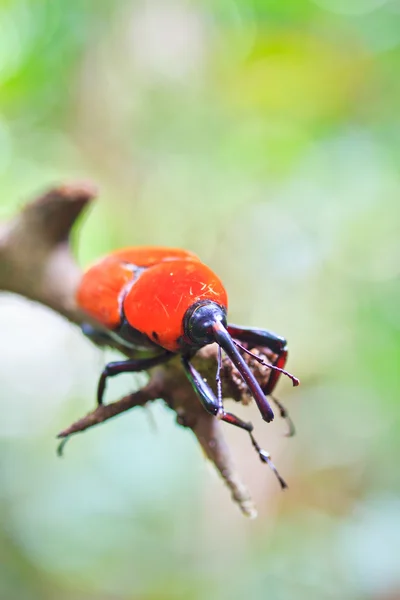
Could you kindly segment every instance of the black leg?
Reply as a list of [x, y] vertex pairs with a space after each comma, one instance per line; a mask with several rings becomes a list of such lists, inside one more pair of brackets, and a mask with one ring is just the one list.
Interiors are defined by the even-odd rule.
[[[169, 360], [174, 354], [165, 350], [165, 352], [152, 358], [134, 359], [130, 359], [123, 361], [112, 362], [107, 364], [102, 373], [99, 380], [97, 394], [97, 401], [100, 406], [103, 402], [103, 397], [108, 377], [111, 377], [126, 372], [140, 372], [151, 368]], [[57, 448], [57, 453], [59, 457], [63, 456], [63, 451], [66, 444], [71, 436], [67, 436], [60, 442]]]
[[[287, 343], [285, 339], [272, 332], [265, 330], [256, 329], [241, 327], [234, 325], [228, 325], [228, 330], [232, 337], [238, 340], [246, 343], [251, 347], [269, 348], [273, 352], [278, 355], [273, 365], [280, 369], [284, 369], [287, 359]], [[286, 409], [278, 399], [271, 395], [276, 386], [281, 373], [277, 371], [272, 370], [267, 384], [263, 389], [264, 393], [269, 396], [278, 408], [280, 413], [280, 416], [286, 420], [288, 424], [288, 431], [286, 435], [290, 437], [295, 434], [295, 427]]]
[[174, 354], [166, 350], [165, 352], [154, 357], [138, 359], [130, 359], [123, 361], [111, 362], [106, 365], [99, 379], [97, 391], [97, 401], [100, 406], [103, 402], [103, 398], [105, 390], [107, 379], [121, 373], [130, 372], [137, 372], [144, 371], [168, 361]]
[[253, 426], [251, 422], [246, 422], [231, 413], [226, 412], [223, 406], [219, 402], [213, 391], [190, 362], [187, 357], [182, 357], [182, 363], [187, 376], [206, 411], [224, 421], [246, 431], [250, 436], [253, 447], [257, 452], [261, 461], [268, 464], [275, 474], [282, 488], [286, 488], [287, 484], [280, 476], [275, 466], [271, 461], [269, 453], [260, 448], [253, 435]]
[[232, 324], [228, 324], [227, 328], [229, 333], [234, 338], [253, 345], [254, 347], [259, 346], [268, 348], [276, 354], [280, 354], [284, 350], [286, 350], [287, 342], [284, 338], [268, 330], [244, 327], [239, 326]]
[[286, 420], [288, 426], [288, 430], [286, 434], [284, 434], [288, 437], [291, 437], [295, 435], [296, 431], [295, 426], [285, 406], [275, 397], [271, 395], [270, 396], [271, 400], [274, 402], [277, 407], [279, 411], [280, 417]]
[[[270, 349], [277, 357], [273, 365], [280, 369], [284, 369], [287, 359], [287, 343], [285, 339], [272, 332], [266, 330], [249, 328], [237, 326], [229, 323], [227, 327], [229, 333], [233, 338], [246, 343], [253, 347], [262, 347]], [[267, 384], [263, 390], [267, 397], [272, 393], [276, 386], [281, 373], [275, 370], [271, 374]]]
[[182, 363], [186, 374], [206, 411], [215, 416], [219, 415], [219, 413], [223, 414], [224, 410], [219, 404], [218, 400], [211, 389], [196, 369], [192, 365], [187, 357], [182, 357]]

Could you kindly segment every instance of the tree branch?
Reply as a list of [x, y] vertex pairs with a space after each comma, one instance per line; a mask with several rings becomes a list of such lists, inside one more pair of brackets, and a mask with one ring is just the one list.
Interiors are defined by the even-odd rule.
[[[82, 273], [74, 260], [69, 242], [71, 230], [78, 217], [94, 199], [96, 191], [92, 185], [87, 183], [77, 183], [54, 188], [27, 205], [17, 216], [8, 223], [0, 224], [0, 290], [16, 293], [47, 306], [79, 326], [88, 321], [101, 330], [101, 325], [92, 321], [80, 311], [76, 304], [75, 293]], [[256, 517], [256, 510], [249, 494], [234, 467], [230, 453], [222, 435], [221, 424], [217, 419], [204, 411], [185, 375], [178, 359], [172, 360], [149, 371], [149, 382], [140, 390], [108, 405], [99, 406], [59, 434], [59, 438], [65, 438], [101, 423], [135, 406], [143, 406], [148, 402], [161, 397], [176, 414], [179, 424], [192, 429], [206, 455], [214, 464], [231, 491], [233, 499], [247, 516]], [[224, 360], [222, 373], [223, 381], [223, 395], [248, 404], [249, 398], [247, 390], [235, 368], [229, 360]], [[217, 355], [215, 344], [204, 348], [198, 352], [194, 360], [196, 367], [209, 382], [214, 381]], [[244, 356], [261, 384], [265, 384], [270, 373], [249, 357]], [[130, 353], [116, 343], [111, 345], [129, 357]], [[264, 356], [267, 361], [272, 356]]]

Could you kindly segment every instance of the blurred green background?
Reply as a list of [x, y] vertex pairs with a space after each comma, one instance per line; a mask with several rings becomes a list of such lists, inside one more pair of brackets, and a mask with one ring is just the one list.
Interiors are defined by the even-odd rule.
[[[178, 427], [163, 403], [129, 413], [72, 441], [62, 462], [55, 457], [55, 433], [93, 407], [97, 375], [108, 357], [91, 346], [77, 330], [43, 308], [7, 294], [0, 297], [0, 600], [177, 600], [400, 599], [399, 398], [400, 334], [400, 210], [399, 206], [400, 114], [400, 0], [148, 0], [0, 0], [0, 219], [8, 218], [39, 191], [54, 183], [86, 178], [99, 184], [100, 198], [75, 235], [75, 249], [82, 266], [118, 245], [171, 244], [191, 249], [220, 274], [230, 294], [230, 321], [273, 329], [288, 338], [291, 350], [289, 367], [303, 382], [295, 391], [286, 380], [279, 384], [279, 397], [286, 402], [297, 425], [297, 437], [286, 440], [282, 420], [267, 426], [252, 407], [237, 412], [255, 421], [259, 440], [269, 449], [290, 487], [283, 495], [270, 472], [259, 463], [243, 433], [226, 426], [225, 433], [260, 511], [257, 521], [245, 520], [204, 458], [191, 433]], [[141, 381], [126, 374], [110, 384], [109, 398], [116, 398]]]

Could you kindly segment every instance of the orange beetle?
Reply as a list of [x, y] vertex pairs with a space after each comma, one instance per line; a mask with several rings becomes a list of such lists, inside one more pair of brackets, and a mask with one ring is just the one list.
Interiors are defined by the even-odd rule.
[[[107, 378], [123, 372], [134, 372], [146, 370], [166, 361], [180, 353], [183, 367], [205, 410], [221, 419], [247, 431], [261, 460], [268, 463], [276, 472], [268, 453], [259, 447], [252, 433], [253, 425], [224, 410], [219, 382], [218, 398], [189, 361], [197, 351], [206, 345], [216, 342], [236, 366], [257, 404], [263, 419], [268, 422], [272, 421], [274, 414], [267, 398], [273, 391], [281, 373], [288, 375], [296, 386], [300, 381], [284, 370], [287, 357], [286, 340], [269, 331], [235, 326], [227, 323], [227, 293], [220, 279], [192, 253], [182, 249], [150, 247], [134, 247], [116, 251], [97, 262], [84, 274], [77, 292], [77, 302], [82, 310], [106, 327], [110, 337], [131, 349], [140, 349], [154, 350], [154, 356], [114, 362], [107, 365], [100, 377], [97, 396], [98, 404], [102, 403]], [[247, 346], [270, 349], [277, 357], [273, 365], [265, 364], [258, 356], [252, 355], [273, 371], [266, 386], [263, 390], [244, 360], [239, 350], [250, 353]], [[275, 399], [282, 416], [287, 416], [282, 406]], [[285, 488], [285, 482], [278, 476], [281, 485]]]

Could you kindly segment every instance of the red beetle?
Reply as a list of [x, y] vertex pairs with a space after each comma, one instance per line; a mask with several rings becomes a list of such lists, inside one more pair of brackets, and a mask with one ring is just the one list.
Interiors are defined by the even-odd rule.
[[[154, 356], [108, 363], [102, 373], [98, 384], [97, 401], [102, 404], [107, 378], [125, 372], [136, 372], [146, 370], [166, 361], [180, 353], [183, 367], [205, 410], [223, 420], [247, 431], [261, 460], [268, 463], [276, 472], [268, 453], [261, 449], [252, 435], [253, 425], [224, 410], [220, 389], [217, 397], [189, 360], [203, 346], [216, 342], [225, 352], [237, 368], [255, 400], [264, 420], [270, 422], [275, 416], [266, 397], [273, 392], [281, 373], [288, 375], [296, 386], [299, 380], [283, 370], [287, 357], [286, 340], [266, 330], [240, 327], [227, 323], [227, 293], [219, 278], [191, 252], [179, 249], [150, 247], [134, 247], [116, 251], [97, 262], [84, 274], [77, 292], [77, 301], [80, 308], [107, 328], [109, 336], [133, 350], [154, 350]], [[263, 364], [273, 370], [265, 389], [261, 388], [238, 349], [249, 352], [240, 342], [250, 346], [270, 349], [277, 357], [273, 365]], [[286, 416], [283, 407], [277, 403], [282, 416]], [[283, 488], [285, 483], [279, 478]]]

